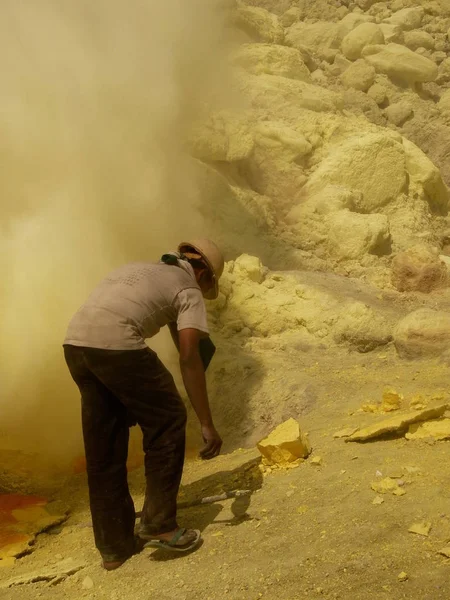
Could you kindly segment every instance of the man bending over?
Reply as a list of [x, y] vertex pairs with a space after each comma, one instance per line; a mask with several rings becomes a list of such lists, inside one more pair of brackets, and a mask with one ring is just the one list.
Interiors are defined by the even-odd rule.
[[223, 256], [215, 244], [207, 239], [179, 244], [178, 252], [164, 255], [159, 263], [142, 262], [125, 265], [108, 275], [93, 291], [85, 303], [71, 319], [64, 343], [65, 358], [71, 374], [81, 393], [83, 434], [86, 458], [90, 503], [96, 547], [101, 553], [104, 568], [111, 570], [121, 566], [138, 548], [134, 533], [135, 509], [128, 487], [126, 466], [130, 423], [138, 423], [142, 430], [145, 459], [146, 492], [138, 536], [147, 545], [182, 551], [193, 549], [200, 542], [200, 532], [179, 527], [177, 523], [177, 497], [184, 463], [186, 410], [169, 372], [146, 344], [144, 339], [154, 337], [163, 326], [168, 325], [179, 352], [180, 367], [186, 391], [199, 420], [205, 445], [200, 454], [205, 460], [219, 455], [222, 441], [213, 424], [206, 387], [204, 367], [199, 350], [201, 339], [209, 336], [204, 298], [213, 299], [218, 296], [218, 281], [224, 269]]

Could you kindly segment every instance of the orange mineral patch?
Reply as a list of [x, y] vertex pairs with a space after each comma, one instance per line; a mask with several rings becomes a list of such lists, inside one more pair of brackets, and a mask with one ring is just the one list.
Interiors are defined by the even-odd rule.
[[61, 521], [65, 517], [54, 516], [48, 513], [45, 508], [47, 501], [45, 498], [34, 496], [28, 496], [16, 494], [4, 494], [0, 496], [0, 561], [6, 561], [27, 551], [38, 533], [47, 527], [53, 524]]

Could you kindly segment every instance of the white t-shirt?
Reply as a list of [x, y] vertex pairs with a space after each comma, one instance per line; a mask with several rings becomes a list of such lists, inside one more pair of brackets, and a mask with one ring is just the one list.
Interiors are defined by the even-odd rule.
[[201, 291], [196, 281], [193, 269], [186, 261], [179, 261], [179, 266], [149, 263], [134, 263], [123, 266], [109, 274], [93, 291], [87, 300], [75, 314], [69, 324], [64, 344], [87, 347], [116, 350], [146, 349], [145, 339], [153, 337], [165, 325], [176, 321], [178, 330], [192, 328], [208, 333], [206, 308]]

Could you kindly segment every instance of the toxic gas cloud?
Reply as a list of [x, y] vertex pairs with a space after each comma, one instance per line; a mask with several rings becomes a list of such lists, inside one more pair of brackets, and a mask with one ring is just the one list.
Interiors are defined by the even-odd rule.
[[54, 460], [73, 455], [81, 448], [78, 392], [66, 370], [61, 345], [69, 318], [99, 279], [110, 269], [130, 260], [157, 259], [162, 252], [173, 248], [180, 238], [206, 232], [196, 205], [199, 190], [183, 142], [191, 121], [224, 97], [227, 86], [226, 54], [227, 48], [224, 10], [213, 0], [143, 0], [135, 3], [122, 0], [4, 0], [0, 8], [1, 70], [0, 119], [1, 182], [0, 261], [2, 280], [0, 295], [1, 334], [0, 447], [45, 453]]

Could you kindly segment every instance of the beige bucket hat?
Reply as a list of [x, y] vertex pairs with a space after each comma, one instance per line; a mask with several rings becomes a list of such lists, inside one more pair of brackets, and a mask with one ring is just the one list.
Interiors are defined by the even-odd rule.
[[219, 281], [224, 269], [224, 258], [222, 253], [215, 243], [208, 239], [195, 239], [193, 240], [180, 243], [178, 247], [178, 251], [183, 253], [193, 249], [199, 254], [207, 265], [212, 274], [214, 282], [214, 286], [204, 297], [208, 299], [216, 299], [219, 292]]

